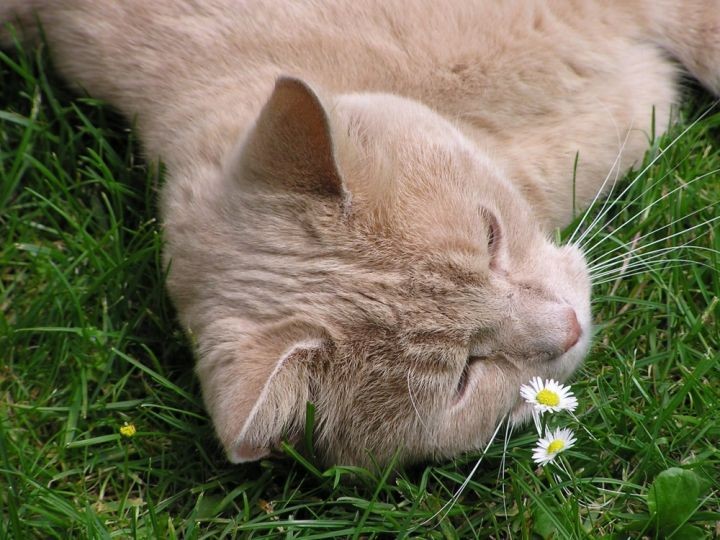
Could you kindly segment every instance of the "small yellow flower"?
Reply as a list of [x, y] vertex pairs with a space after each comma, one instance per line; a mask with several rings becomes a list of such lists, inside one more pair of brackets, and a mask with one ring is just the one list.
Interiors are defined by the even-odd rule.
[[119, 429], [120, 434], [125, 437], [129, 438], [134, 436], [135, 435], [137, 430], [136, 429], [135, 425], [127, 422], [125, 422]]

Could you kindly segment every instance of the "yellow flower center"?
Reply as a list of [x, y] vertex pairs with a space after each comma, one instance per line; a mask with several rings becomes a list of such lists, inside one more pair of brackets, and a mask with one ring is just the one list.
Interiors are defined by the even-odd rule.
[[136, 427], [132, 424], [125, 423], [124, 425], [119, 428], [119, 431], [121, 435], [127, 437], [131, 437], [135, 435], [136, 431]]
[[536, 398], [537, 402], [543, 405], [550, 406], [558, 406], [560, 403], [560, 397], [557, 393], [547, 389], [542, 389], [537, 393]]
[[564, 441], [560, 439], [556, 439], [549, 444], [547, 448], [547, 453], [552, 454], [556, 453], [560, 451], [565, 447], [565, 443]]

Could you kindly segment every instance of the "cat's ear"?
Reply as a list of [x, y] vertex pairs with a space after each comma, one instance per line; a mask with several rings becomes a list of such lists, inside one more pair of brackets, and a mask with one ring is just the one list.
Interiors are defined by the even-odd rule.
[[197, 369], [202, 386], [205, 402], [230, 462], [237, 463], [253, 461], [266, 456], [287, 436], [302, 429], [304, 425], [306, 404], [310, 397], [307, 365], [328, 349], [328, 338], [322, 330], [308, 323], [293, 320], [257, 328], [249, 328], [244, 321], [232, 319], [219, 322], [205, 334], [205, 344], [199, 343], [200, 353]]
[[295, 78], [281, 77], [277, 81], [273, 92], [260, 114], [253, 129], [245, 141], [240, 156], [240, 171], [243, 180], [329, 196], [345, 196], [345, 189], [336, 162], [329, 117], [321, 99], [307, 83]]

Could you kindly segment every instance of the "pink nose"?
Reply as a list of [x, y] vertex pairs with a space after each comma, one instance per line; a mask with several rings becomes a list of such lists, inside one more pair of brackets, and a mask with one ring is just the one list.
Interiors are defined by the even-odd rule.
[[566, 318], [568, 326], [568, 331], [566, 339], [564, 343], [564, 351], [567, 352], [578, 342], [582, 332], [582, 330], [577, 318], [576, 312], [573, 308], [567, 307]]

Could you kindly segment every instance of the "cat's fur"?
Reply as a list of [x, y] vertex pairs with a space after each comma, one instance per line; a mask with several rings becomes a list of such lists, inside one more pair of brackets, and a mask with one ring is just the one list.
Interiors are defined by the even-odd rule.
[[480, 447], [503, 418], [523, 419], [527, 411], [519, 402], [519, 386], [535, 375], [565, 380], [581, 362], [590, 341], [590, 281], [582, 254], [574, 246], [558, 247], [548, 240], [553, 230], [569, 223], [573, 208], [573, 165], [577, 154], [576, 205], [584, 208], [597, 193], [625, 141], [620, 168], [624, 170], [644, 154], [654, 108], [656, 134], [667, 124], [681, 71], [672, 56], [713, 92], [720, 92], [720, 2], [716, 0], [517, 1], [339, 0], [335, 2], [271, 0], [3, 0], [0, 21], [16, 21], [29, 36], [39, 20], [59, 71], [82, 89], [116, 106], [136, 122], [148, 155], [163, 159], [168, 174], [161, 198], [170, 291], [184, 325], [197, 344], [199, 374], [207, 407], [232, 462], [264, 457], [284, 436], [294, 440], [302, 432], [308, 400], [316, 406], [315, 442], [318, 455], [328, 462], [368, 463], [371, 455], [382, 464], [397, 451], [400, 462], [443, 457]]

